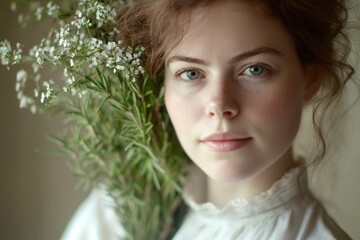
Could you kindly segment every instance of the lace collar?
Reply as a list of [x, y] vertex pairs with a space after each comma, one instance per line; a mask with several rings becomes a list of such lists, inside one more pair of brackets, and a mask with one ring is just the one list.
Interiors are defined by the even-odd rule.
[[257, 215], [269, 212], [283, 211], [283, 208], [290, 204], [305, 198], [307, 191], [307, 179], [306, 174], [303, 170], [303, 166], [296, 167], [291, 169], [286, 173], [267, 190], [252, 198], [248, 199], [237, 198], [230, 201], [227, 205], [222, 208], [217, 208], [212, 202], [199, 203], [204, 195], [205, 193], [204, 187], [206, 184], [206, 178], [199, 168], [193, 166], [189, 171], [188, 182], [192, 183], [186, 185], [183, 193], [186, 204], [195, 212], [205, 216], [205, 217], [214, 216], [222, 218], [243, 218]]

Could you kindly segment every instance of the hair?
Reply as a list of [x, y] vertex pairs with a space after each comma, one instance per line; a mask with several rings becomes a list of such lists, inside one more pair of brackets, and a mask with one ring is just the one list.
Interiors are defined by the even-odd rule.
[[[343, 93], [345, 85], [351, 78], [354, 72], [353, 67], [346, 62], [350, 51], [350, 40], [345, 30], [348, 18], [348, 13], [346, 0], [258, 0], [262, 7], [272, 15], [280, 20], [294, 41], [299, 59], [303, 65], [315, 65], [321, 74], [321, 85], [317, 95], [311, 100], [314, 105], [312, 116], [312, 123], [320, 146], [318, 154], [314, 159], [313, 163], [318, 163], [324, 157], [327, 147], [322, 123], [324, 114], [330, 105], [338, 103]], [[191, 10], [198, 6], [205, 6], [225, 0], [133, 0], [120, 7], [117, 21], [120, 32], [120, 37], [127, 46], [145, 46], [145, 53], [144, 57], [145, 67], [151, 76], [157, 76], [161, 74], [164, 67], [164, 62], [171, 49], [180, 42], [190, 22]]]

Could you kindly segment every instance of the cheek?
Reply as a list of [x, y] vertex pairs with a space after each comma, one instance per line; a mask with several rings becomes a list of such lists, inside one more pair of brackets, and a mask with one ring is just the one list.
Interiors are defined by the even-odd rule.
[[181, 133], [186, 129], [190, 127], [192, 123], [192, 119], [194, 116], [194, 109], [196, 106], [196, 104], [191, 104], [190, 100], [179, 97], [171, 92], [166, 91], [165, 96], [165, 105], [172, 123], [177, 133]]
[[297, 133], [300, 123], [303, 106], [303, 99], [302, 92], [295, 88], [284, 88], [274, 92], [270, 95], [265, 98], [259, 106], [259, 111], [258, 120], [262, 121], [262, 125], [266, 126], [267, 130], [272, 132], [272, 137], [281, 136], [281, 134], [284, 138], [287, 134], [289, 138], [293, 138]]
[[198, 110], [199, 106], [195, 101], [188, 99], [184, 99], [172, 93], [168, 92], [169, 93], [165, 93], [165, 102], [166, 108], [173, 126], [175, 130], [177, 137], [182, 147], [187, 154], [191, 156], [191, 150], [194, 146], [194, 137], [196, 134], [196, 128], [198, 119], [196, 114]]

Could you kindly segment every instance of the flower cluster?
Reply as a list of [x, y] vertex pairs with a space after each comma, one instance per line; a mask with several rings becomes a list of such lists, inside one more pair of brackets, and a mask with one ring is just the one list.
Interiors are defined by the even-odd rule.
[[[33, 60], [31, 67], [32, 72], [27, 72], [23, 69], [20, 70], [18, 75], [27, 77], [18, 78], [22, 86], [16, 88], [21, 108], [29, 107], [34, 114], [37, 108], [36, 102], [48, 104], [55, 99], [57, 94], [61, 92], [69, 93], [82, 97], [85, 93], [84, 87], [78, 82], [79, 76], [85, 68], [91, 68], [106, 67], [114, 73], [121, 72], [126, 75], [130, 79], [144, 73], [140, 60], [143, 48], [133, 49], [124, 47], [121, 42], [116, 40], [119, 31], [115, 26], [116, 11], [114, 7], [103, 2], [95, 0], [79, 0], [76, 8], [70, 18], [64, 19], [60, 19], [58, 27], [50, 30], [47, 36], [36, 45], [31, 48], [27, 57]], [[49, 17], [58, 18], [63, 15], [66, 16], [70, 10], [62, 10], [59, 5], [53, 2], [49, 2], [44, 6], [37, 2], [31, 2], [30, 9], [35, 20], [42, 20], [45, 14]], [[12, 50], [10, 43], [7, 40], [0, 43], [1, 64], [8, 66], [14, 65], [20, 63], [22, 51], [20, 43], [16, 44], [16, 49]], [[63, 79], [66, 81], [52, 81], [46, 80], [40, 84], [42, 77], [41, 71], [45, 64], [50, 64], [63, 69]], [[32, 79], [35, 83], [34, 95], [30, 97], [25, 95], [25, 79]], [[16, 5], [12, 5], [12, 9], [16, 9]], [[22, 23], [24, 23], [24, 17], [22, 17]]]
[[16, 44], [16, 48], [13, 50], [9, 41], [5, 40], [6, 41], [0, 42], [0, 50], [1, 64], [6, 66], [18, 64], [20, 61], [22, 57], [22, 53], [21, 44], [19, 43]]

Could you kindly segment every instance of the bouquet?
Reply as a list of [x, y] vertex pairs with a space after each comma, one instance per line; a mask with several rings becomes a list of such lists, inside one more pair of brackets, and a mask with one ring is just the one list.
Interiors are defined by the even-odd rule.
[[[19, 21], [22, 26], [28, 26], [31, 21], [51, 21], [52, 27], [40, 42], [26, 54], [21, 43], [13, 44], [6, 40], [0, 41], [0, 50], [1, 64], [8, 68], [18, 66], [15, 85], [20, 107], [29, 109], [32, 113], [45, 112], [65, 113], [67, 119], [63, 135], [50, 137], [58, 144], [59, 149], [69, 157], [73, 171], [85, 186], [98, 185], [104, 186], [108, 194], [113, 198], [120, 221], [126, 231], [126, 239], [168, 239], [174, 229], [174, 214], [181, 202], [181, 192], [184, 176], [182, 165], [183, 154], [171, 126], [163, 101], [164, 88], [161, 83], [161, 79], [151, 79], [142, 66], [142, 56], [144, 49], [140, 46], [126, 47], [117, 39], [120, 29], [116, 29], [116, 8], [124, 1], [106, 0], [69, 0], [44, 2], [28, 1], [29, 11], [25, 14], [19, 14]], [[44, 72], [54, 69], [61, 74], [52, 79], [44, 79]], [[18, 1], [12, 1], [11, 6], [12, 11], [17, 11]]]

